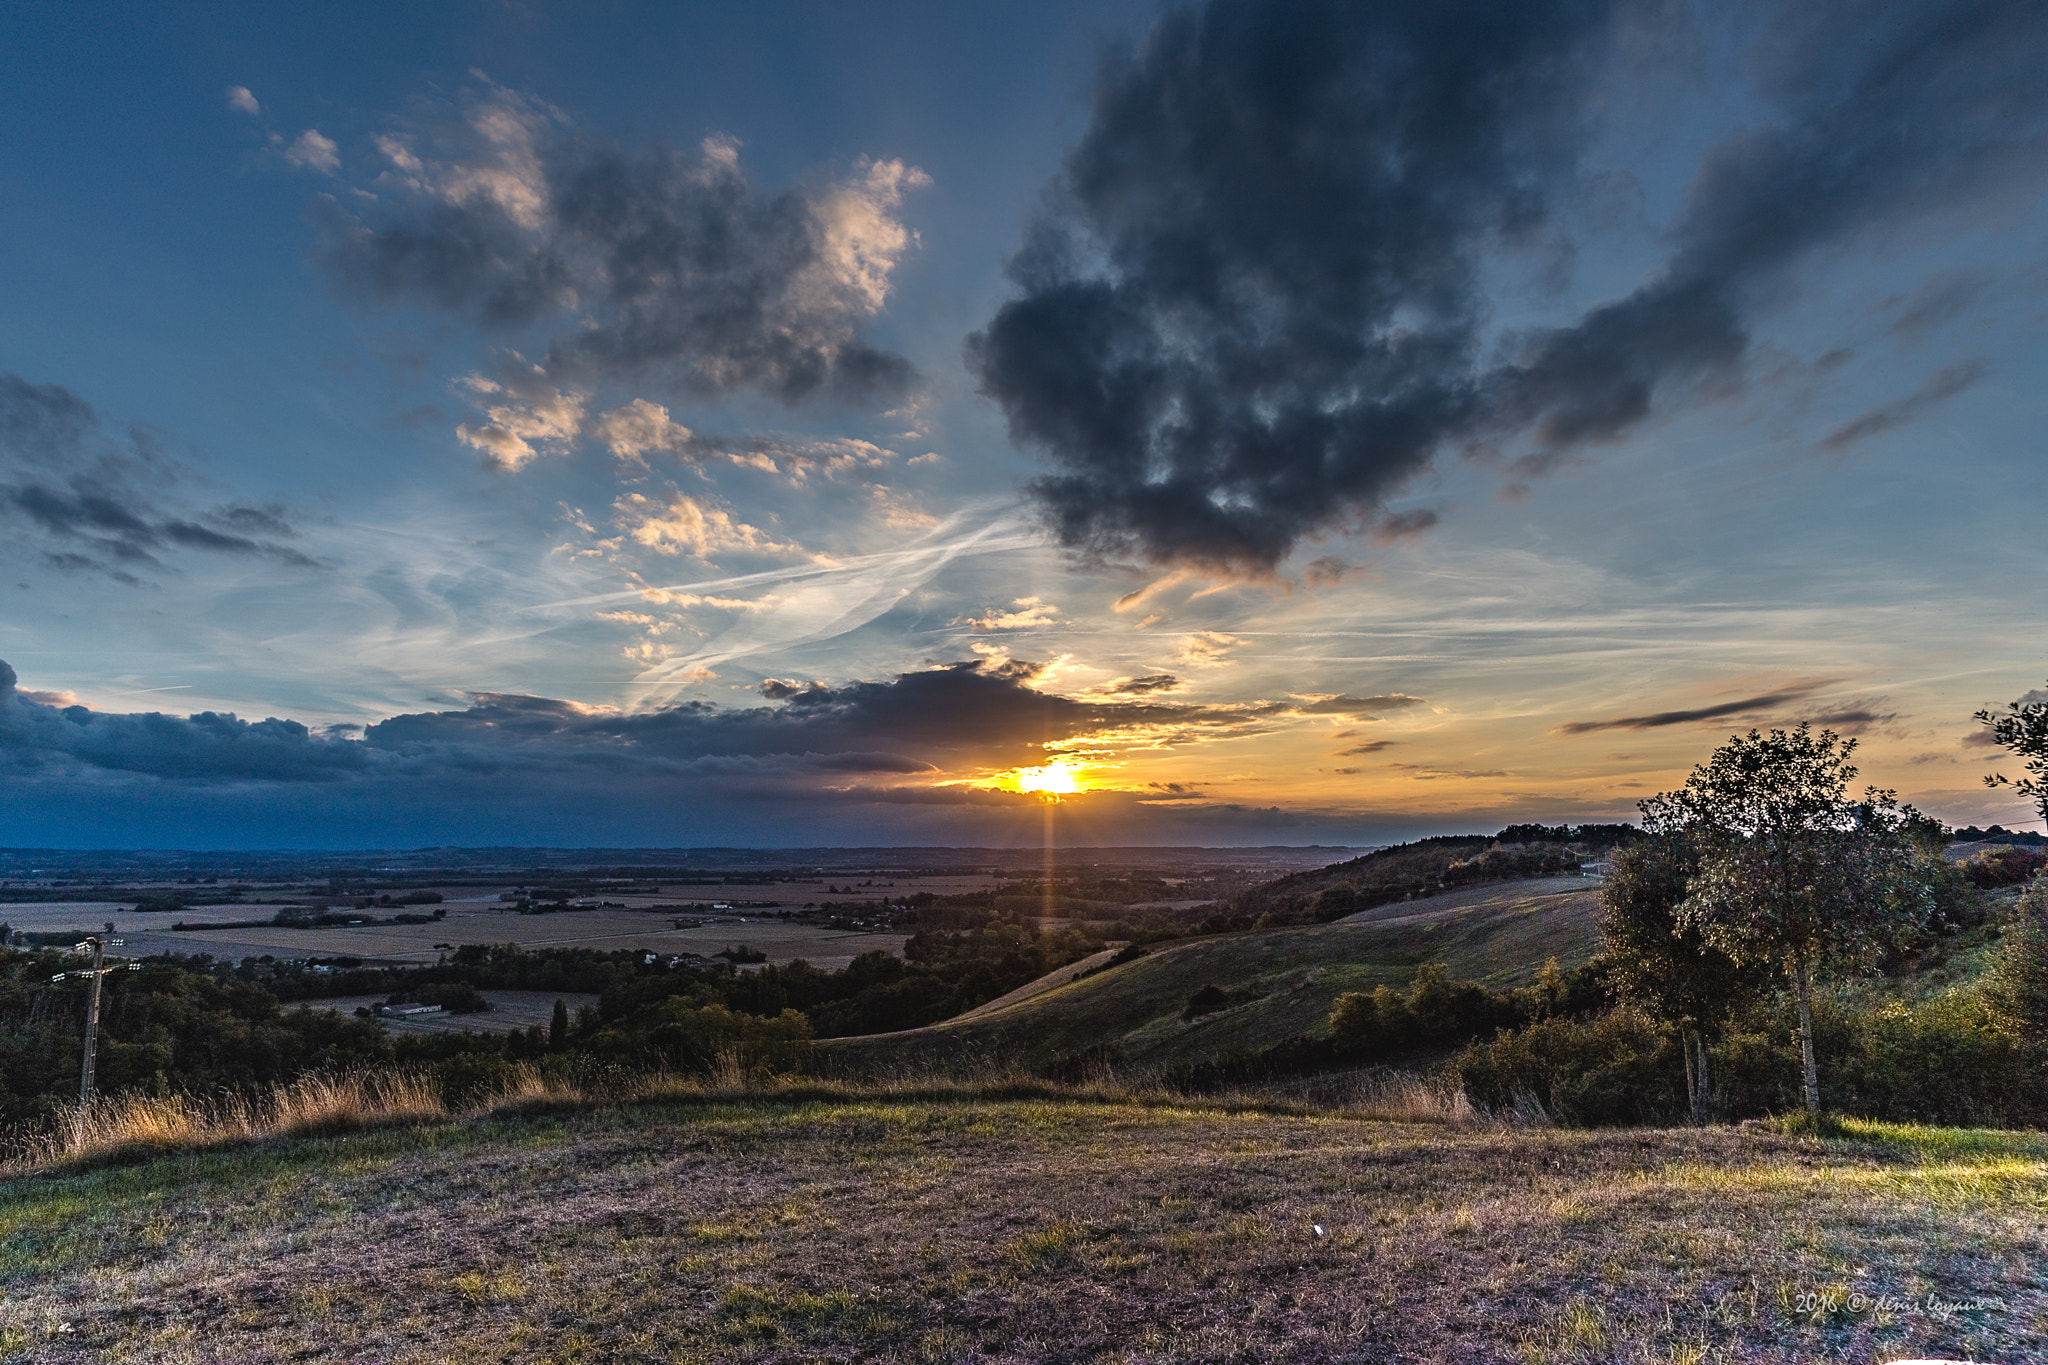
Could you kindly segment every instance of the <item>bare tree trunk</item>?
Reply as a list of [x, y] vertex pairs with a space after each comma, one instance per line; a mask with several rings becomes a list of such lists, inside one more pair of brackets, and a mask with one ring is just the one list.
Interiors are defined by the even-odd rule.
[[1686, 1091], [1693, 1121], [1697, 1126], [1698, 1122], [1698, 1094], [1692, 1042], [1693, 1038], [1693, 1027], [1689, 1024], [1683, 1024], [1681, 1028], [1681, 1042], [1685, 1073]]
[[1703, 1031], [1695, 1031], [1694, 1042], [1698, 1054], [1695, 1072], [1697, 1080], [1692, 1102], [1694, 1122], [1698, 1126], [1706, 1126], [1712, 1122], [1712, 1093], [1707, 1042]]
[[1822, 1121], [1814, 1045], [1814, 1035], [1810, 972], [1807, 962], [1800, 958], [1793, 967], [1797, 1001], [1799, 1032], [1802, 1056], [1804, 1101], [1807, 1112], [1817, 1131]]

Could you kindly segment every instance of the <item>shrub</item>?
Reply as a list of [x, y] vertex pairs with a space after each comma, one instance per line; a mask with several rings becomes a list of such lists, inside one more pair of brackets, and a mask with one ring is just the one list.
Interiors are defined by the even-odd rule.
[[1476, 982], [1452, 980], [1443, 965], [1431, 963], [1419, 968], [1406, 995], [1383, 984], [1371, 993], [1349, 992], [1339, 997], [1326, 1021], [1330, 1041], [1339, 1051], [1358, 1059], [1461, 1043], [1497, 1028], [1515, 1026], [1540, 1007], [1541, 993], [1495, 992]]
[[446, 1059], [433, 1065], [432, 1076], [444, 1102], [451, 1110], [469, 1106], [508, 1090], [520, 1073], [521, 1068], [501, 1054], [493, 1052], [469, 1051]]
[[1823, 1012], [1820, 1044], [1830, 1055], [1833, 1074], [1826, 1091], [1830, 1111], [1883, 1120], [2000, 1127], [2036, 1124], [2048, 1115], [2040, 1090], [2041, 1078], [2033, 1043], [2010, 1032], [1980, 994], [1957, 992], [1916, 1005], [1894, 1000], [1857, 1012], [1830, 1008]]
[[[2039, 1031], [2016, 1030], [1983, 993], [1960, 990], [1926, 1002], [1847, 1003], [1827, 996], [1815, 1001], [1815, 1049], [1829, 1066], [1822, 1094], [1824, 1111], [1880, 1120], [1985, 1126], [2030, 1126], [2048, 1122], [2048, 1054]], [[1534, 1095], [1559, 1121], [1576, 1124], [1669, 1122], [1684, 1113], [1675, 1028], [1626, 1006], [1589, 1019], [1547, 1019], [1463, 1050], [1451, 1068], [1478, 1103], [1498, 1110], [1522, 1092]], [[1748, 1012], [1711, 1047], [1713, 1113], [1721, 1119], [1743, 1119], [1804, 1109], [1792, 1004], [1782, 996]]]
[[641, 1012], [626, 1026], [613, 1026], [600, 1031], [592, 1041], [592, 1052], [615, 1057], [646, 1054], [684, 1073], [707, 1074], [728, 1058], [749, 1073], [799, 1070], [809, 1057], [812, 1032], [806, 1016], [788, 1008], [774, 1018], [738, 1013], [721, 1004], [696, 1005], [686, 998], [672, 998]]
[[1982, 890], [2022, 885], [2048, 867], [2048, 851], [2027, 849], [2009, 845], [1980, 851], [1963, 863], [1959, 870], [1971, 885]]
[[1551, 1018], [1466, 1048], [1452, 1063], [1452, 1070], [1476, 1102], [1496, 1110], [1512, 1110], [1523, 1095], [1531, 1095], [1560, 1122], [1581, 1125], [1677, 1122], [1688, 1110], [1680, 1083], [1676, 1035], [1633, 1007], [1620, 1007], [1586, 1020]]
[[2016, 1036], [2038, 1040], [2048, 1038], [2048, 873], [2037, 875], [2016, 906], [2017, 920], [2003, 935], [1999, 955], [1986, 984], [1986, 1002], [2005, 1027]]

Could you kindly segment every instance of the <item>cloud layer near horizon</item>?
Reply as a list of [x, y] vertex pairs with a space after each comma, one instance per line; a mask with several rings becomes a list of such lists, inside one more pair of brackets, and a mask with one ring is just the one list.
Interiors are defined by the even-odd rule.
[[1330, 696], [1208, 705], [1127, 699], [1160, 690], [1149, 686], [1078, 699], [1034, 689], [1041, 665], [995, 657], [906, 672], [886, 682], [854, 681], [838, 687], [769, 678], [758, 689], [770, 705], [727, 709], [697, 701], [631, 712], [536, 696], [476, 693], [467, 709], [398, 715], [363, 728], [359, 740], [278, 718], [247, 722], [231, 714], [112, 713], [46, 702], [21, 691], [14, 668], [0, 660], [0, 730], [6, 763], [21, 773], [56, 764], [175, 780], [326, 781], [362, 773], [563, 769], [746, 772], [759, 765], [841, 772], [970, 774], [1038, 763], [1077, 744], [1140, 735], [1146, 743], [1172, 742], [1296, 717], [1368, 721], [1424, 703], [1414, 696]]
[[[478, 693], [466, 709], [399, 715], [362, 729], [315, 730], [289, 719], [250, 721], [228, 714], [106, 713], [23, 692], [12, 667], [0, 662], [0, 767], [17, 802], [43, 790], [99, 805], [108, 820], [132, 818], [138, 826], [113, 842], [144, 847], [157, 841], [161, 811], [174, 810], [173, 828], [232, 821], [235, 812], [269, 803], [300, 812], [326, 838], [354, 836], [426, 801], [436, 837], [458, 839], [471, 826], [515, 831], [538, 808], [564, 830], [612, 819], [611, 836], [663, 823], [698, 840], [759, 841], [746, 825], [773, 810], [775, 831], [824, 822], [836, 838], [881, 837], [897, 826], [964, 840], [1006, 842], [1035, 838], [1036, 798], [975, 783], [990, 772], [1044, 761], [1071, 746], [1115, 743], [1172, 744], [1242, 734], [1284, 718], [1365, 719], [1420, 703], [1410, 697], [1343, 697], [1211, 706], [1066, 697], [1034, 690], [1035, 665], [982, 659], [841, 686], [771, 680], [759, 689], [769, 705], [724, 709], [699, 702], [628, 713], [541, 697]], [[1342, 816], [1245, 808], [1178, 788], [1103, 792], [1094, 797], [1094, 826], [1132, 836], [1171, 837], [1174, 829], [1237, 838], [1250, 829], [1337, 832]]]

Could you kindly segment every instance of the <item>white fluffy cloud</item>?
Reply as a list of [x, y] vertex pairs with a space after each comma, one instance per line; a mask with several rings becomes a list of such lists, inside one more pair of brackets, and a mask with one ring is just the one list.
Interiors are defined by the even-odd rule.
[[983, 631], [1015, 630], [1055, 624], [1060, 609], [1036, 596], [1015, 599], [1007, 609], [993, 608], [978, 616], [966, 616], [954, 619], [950, 624]]
[[627, 539], [663, 555], [686, 554], [704, 560], [717, 552], [734, 550], [757, 554], [786, 554], [800, 552], [800, 547], [775, 541], [757, 528], [734, 519], [726, 510], [676, 491], [662, 501], [637, 493], [626, 494], [614, 503], [615, 522]]
[[307, 129], [284, 149], [283, 155], [287, 163], [324, 174], [334, 174], [339, 170], [340, 164], [338, 145], [315, 129]]

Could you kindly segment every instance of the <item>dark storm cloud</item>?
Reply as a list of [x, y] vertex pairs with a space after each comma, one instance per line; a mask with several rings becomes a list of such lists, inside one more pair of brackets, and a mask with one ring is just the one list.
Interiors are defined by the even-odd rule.
[[1839, 451], [1856, 442], [1911, 422], [1932, 408], [1965, 391], [1989, 373], [1989, 366], [1984, 361], [1975, 359], [1945, 368], [1932, 376], [1915, 392], [1842, 425], [1818, 443], [1823, 450]]
[[472, 755], [468, 761], [524, 764], [545, 761], [579, 764], [663, 765], [713, 757], [756, 756], [829, 757], [842, 770], [846, 754], [890, 755], [888, 771], [922, 771], [934, 761], [998, 765], [1041, 758], [1043, 743], [1074, 737], [1101, 725], [1105, 709], [1033, 690], [1016, 670], [976, 662], [903, 674], [888, 682], [853, 682], [840, 687], [767, 681], [761, 691], [781, 705], [729, 709], [694, 702], [636, 714], [596, 710], [545, 698], [480, 693], [464, 710], [398, 716], [367, 728], [363, 744], [396, 755]]
[[1821, 684], [1813, 684], [1701, 708], [1676, 710], [1611, 720], [1572, 722], [1557, 728], [1560, 734], [1579, 734], [1621, 729], [1643, 730], [1762, 712], [1802, 699], [1818, 689]]
[[706, 394], [750, 388], [791, 403], [824, 393], [850, 400], [894, 399], [914, 378], [909, 362], [862, 339], [859, 323], [880, 305], [889, 269], [907, 239], [892, 215], [902, 192], [925, 178], [899, 163], [863, 163], [853, 179], [807, 192], [759, 190], [741, 170], [735, 143], [711, 139], [695, 154], [656, 146], [633, 152], [572, 128], [558, 112], [510, 91], [489, 87], [471, 92], [460, 115], [440, 115], [422, 129], [378, 140], [390, 168], [376, 183], [375, 205], [356, 215], [331, 198], [320, 201], [321, 256], [343, 288], [362, 299], [415, 299], [496, 330], [575, 320], [541, 365], [557, 382], [574, 385], [600, 378], [653, 378]]
[[366, 770], [363, 747], [322, 739], [298, 722], [274, 719], [251, 722], [215, 712], [179, 717], [156, 714], [97, 713], [82, 706], [59, 706], [38, 702], [18, 689], [15, 669], [0, 661], [0, 764], [19, 772], [54, 766], [200, 781], [327, 781]]
[[207, 783], [328, 781], [345, 778], [421, 780], [582, 774], [632, 780], [685, 776], [766, 777], [861, 773], [909, 774], [932, 771], [932, 759], [995, 763], [1042, 757], [1041, 744], [1101, 725], [1100, 709], [1034, 691], [1007, 674], [970, 664], [904, 675], [891, 682], [787, 690], [786, 705], [725, 710], [698, 703], [629, 715], [541, 697], [481, 693], [463, 710], [402, 715], [365, 728], [360, 741], [317, 732], [289, 720], [247, 721], [232, 715], [116, 714], [48, 704], [17, 688], [15, 670], [0, 662], [0, 754], [17, 772], [51, 767]]
[[174, 550], [261, 557], [302, 567], [314, 562], [281, 541], [296, 534], [277, 510], [231, 504], [203, 512], [175, 511], [180, 472], [146, 430], [109, 431], [91, 405], [61, 385], [37, 385], [10, 373], [0, 373], [0, 513], [15, 522], [26, 542], [41, 548], [43, 564], [64, 571], [100, 571], [129, 584], [139, 584], [138, 571], [165, 567], [160, 556]]
[[1380, 520], [1379, 506], [1448, 443], [1529, 439], [1548, 457], [1620, 435], [1701, 380], [1729, 378], [1749, 349], [1753, 319], [1781, 292], [1788, 271], [1818, 248], [1999, 187], [2024, 186], [2042, 159], [2046, 9], [2031, 0], [1957, 0], [1804, 6], [1753, 54], [1774, 118], [1715, 145], [1697, 168], [1664, 265], [1641, 288], [1562, 327], [1514, 336], [1506, 360], [1486, 359], [1480, 270], [1506, 248], [1555, 244], [1554, 207], [1574, 188], [1618, 24], [1647, 14], [1625, 0], [1533, 0], [1530, 4], [1215, 0], [1171, 9], [1139, 49], [1109, 59], [1095, 91], [1091, 122], [1009, 272], [1021, 290], [969, 344], [969, 362], [1023, 444], [1042, 448], [1055, 468], [1033, 487], [1062, 543], [1086, 552], [1267, 573], [1307, 534]]

